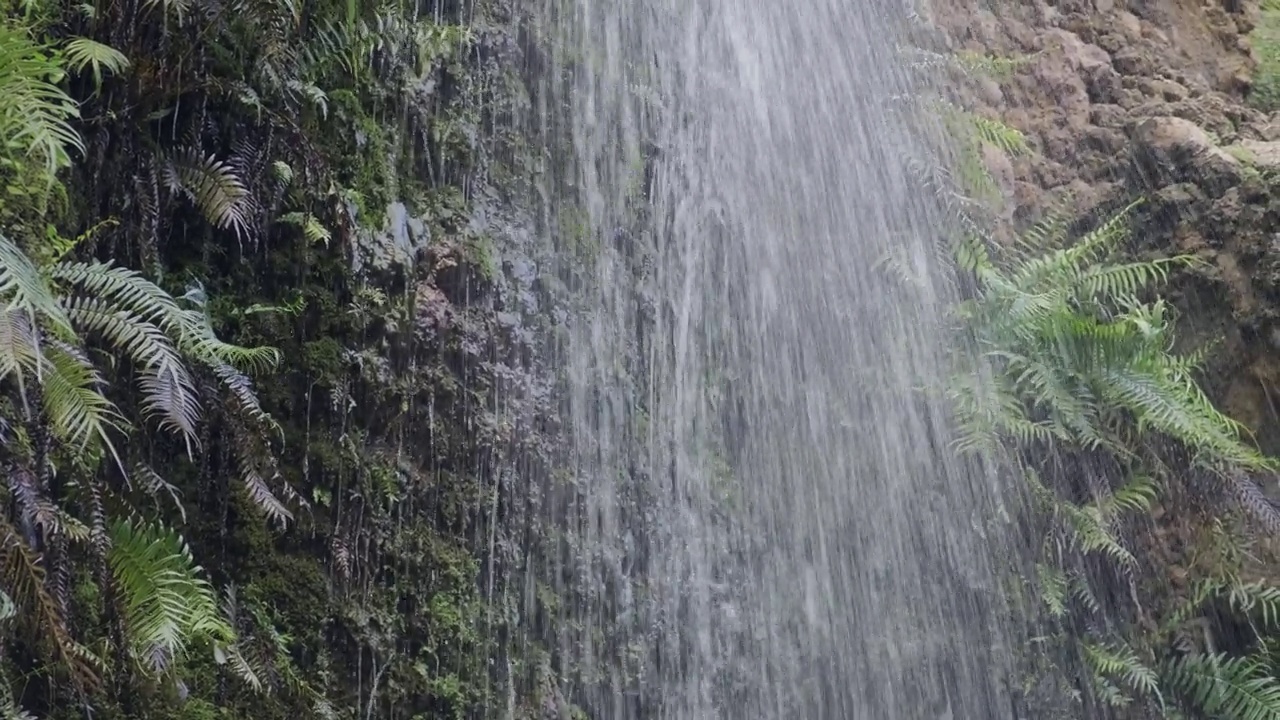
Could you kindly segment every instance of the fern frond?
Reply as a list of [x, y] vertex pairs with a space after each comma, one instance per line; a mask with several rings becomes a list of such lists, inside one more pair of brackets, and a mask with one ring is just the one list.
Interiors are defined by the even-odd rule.
[[94, 442], [100, 442], [115, 455], [115, 450], [108, 431], [124, 432], [128, 424], [114, 405], [98, 389], [105, 383], [98, 372], [87, 360], [66, 346], [51, 343], [43, 356], [46, 361], [43, 382], [44, 410], [54, 434], [66, 444], [83, 452]]
[[34, 327], [30, 314], [5, 306], [0, 306], [0, 379], [5, 379], [12, 375], [17, 376], [19, 391], [23, 386], [23, 377], [28, 373], [35, 375], [42, 366], [42, 359], [39, 348], [38, 330]]
[[171, 337], [180, 334], [183, 329], [184, 318], [182, 309], [171, 295], [137, 271], [99, 262], [86, 263], [74, 262], [62, 262], [51, 267], [48, 272], [52, 278], [78, 287], [87, 293], [91, 299], [110, 304], [116, 309], [131, 312], [141, 319], [159, 327]]
[[267, 347], [247, 348], [224, 342], [218, 338], [206, 315], [198, 310], [183, 310], [185, 326], [184, 350], [212, 367], [220, 363], [256, 371], [266, 371], [276, 366], [280, 360], [280, 352], [274, 348]]
[[1192, 706], [1211, 717], [1219, 717], [1231, 720], [1272, 720], [1280, 715], [1280, 682], [1266, 673], [1255, 659], [1244, 657], [1230, 658], [1222, 654], [1186, 655], [1165, 665], [1162, 674], [1167, 685], [1184, 696]]
[[0, 579], [4, 584], [5, 591], [21, 609], [27, 627], [41, 634], [41, 639], [51, 646], [51, 652], [70, 672], [74, 682], [83, 687], [97, 686], [99, 679], [96, 659], [74, 641], [57, 603], [45, 586], [45, 570], [14, 528], [5, 521], [0, 521]]
[[196, 150], [186, 150], [172, 155], [165, 166], [166, 181], [171, 191], [184, 193], [215, 227], [232, 230], [240, 237], [247, 236], [249, 228], [249, 196], [242, 180], [230, 165], [217, 159], [215, 155], [201, 156]]
[[160, 327], [127, 310], [118, 310], [97, 299], [76, 297], [68, 301], [68, 314], [76, 325], [84, 330], [100, 333], [108, 342], [135, 362], [141, 370], [138, 381], [142, 394], [143, 409], [146, 416], [161, 416], [161, 426], [179, 432], [187, 443], [189, 456], [193, 444], [197, 442], [196, 427], [201, 411], [193, 381], [172, 343]]
[[1252, 583], [1232, 583], [1228, 593], [1228, 600], [1233, 609], [1244, 614], [1252, 613], [1256, 610], [1261, 614], [1264, 626], [1275, 627], [1280, 621], [1280, 588], [1261, 582]]
[[328, 245], [331, 239], [331, 235], [328, 229], [311, 213], [291, 212], [280, 216], [279, 221], [283, 223], [291, 224], [301, 228], [304, 236], [310, 243]]
[[224, 363], [220, 363], [213, 367], [214, 373], [228, 390], [234, 398], [240, 410], [259, 422], [275, 427], [276, 423], [262, 408], [250, 378], [241, 373], [233, 367]]
[[1042, 599], [1052, 617], [1059, 618], [1066, 616], [1067, 580], [1065, 574], [1059, 569], [1039, 562], [1036, 567]]
[[255, 468], [247, 467], [242, 471], [242, 479], [244, 486], [253, 502], [265, 512], [269, 519], [283, 527], [293, 520], [293, 514], [274, 494], [267, 483]]
[[73, 333], [70, 323], [47, 280], [25, 252], [0, 232], [0, 298], [9, 309], [26, 313], [34, 326], [38, 323], [50, 328], [56, 334], [65, 338], [71, 337]]
[[1096, 265], [1083, 271], [1076, 282], [1082, 294], [1087, 297], [1106, 297], [1131, 296], [1153, 283], [1166, 281], [1171, 267], [1192, 265], [1196, 260], [1193, 256], [1178, 256], [1150, 261], [1125, 263], [1114, 265]]
[[1159, 486], [1154, 478], [1147, 476], [1136, 476], [1125, 485], [1117, 489], [1099, 502], [1100, 509], [1105, 516], [1113, 517], [1122, 512], [1129, 511], [1144, 512], [1149, 510], [1159, 494]]
[[57, 84], [62, 75], [62, 69], [41, 47], [32, 42], [26, 34], [8, 24], [0, 24], [0, 97], [5, 99], [0, 105], [0, 149], [18, 148], [26, 155], [42, 159], [46, 175], [51, 181], [57, 171], [70, 163], [69, 150], [83, 152], [83, 143], [69, 122], [80, 115], [76, 104]]
[[130, 67], [130, 61], [122, 52], [110, 46], [86, 37], [78, 37], [70, 40], [64, 48], [69, 68], [75, 72], [82, 72], [87, 68], [91, 69], [95, 87], [101, 87], [104, 71], [117, 75], [123, 74]]
[[1124, 645], [1112, 645], [1083, 642], [1081, 648], [1086, 664], [1097, 674], [1104, 677], [1119, 677], [1134, 691], [1154, 697], [1163, 706], [1163, 700], [1159, 687], [1159, 682], [1157, 672], [1144, 664], [1132, 648]]
[[119, 520], [112, 527], [112, 547], [108, 555], [108, 563], [122, 595], [122, 622], [136, 657], [150, 664], [153, 671], [163, 671], [173, 658], [181, 657], [190, 643], [203, 638], [226, 642], [235, 636], [219, 612], [214, 594], [207, 581], [200, 577], [201, 568], [195, 564], [187, 545], [175, 531], [159, 527], [137, 527], [129, 520]]
[[1099, 552], [1118, 564], [1129, 568], [1136, 564], [1136, 559], [1131, 552], [1121, 544], [1111, 531], [1107, 520], [1096, 506], [1088, 505], [1079, 507], [1063, 502], [1060, 508], [1078, 546], [1084, 552]]
[[161, 491], [169, 495], [183, 522], [186, 523], [185, 507], [180, 499], [181, 492], [178, 488], [167, 481], [146, 464], [140, 463], [134, 466], [133, 476], [139, 480], [144, 490], [153, 497], [158, 497]]
[[976, 115], [969, 115], [968, 119], [974, 133], [979, 141], [997, 148], [1011, 155], [1019, 155], [1027, 152], [1028, 148], [1025, 136], [1021, 132], [1014, 128], [998, 121]]

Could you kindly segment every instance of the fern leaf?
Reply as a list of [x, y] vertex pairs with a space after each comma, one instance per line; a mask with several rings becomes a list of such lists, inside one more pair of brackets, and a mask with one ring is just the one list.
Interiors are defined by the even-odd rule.
[[181, 490], [167, 481], [146, 464], [140, 463], [134, 466], [133, 476], [140, 480], [143, 488], [148, 494], [154, 497], [158, 497], [162, 491], [168, 494], [185, 524], [187, 518], [184, 505], [181, 500]]
[[37, 332], [28, 314], [10, 307], [0, 307], [0, 379], [17, 376], [20, 391], [23, 376], [28, 373], [35, 374], [42, 365]]
[[1103, 645], [1084, 642], [1081, 647], [1085, 661], [1096, 674], [1106, 677], [1119, 677], [1134, 691], [1155, 697], [1159, 703], [1163, 705], [1157, 673], [1141, 661], [1132, 648], [1122, 645]]
[[1152, 504], [1159, 495], [1159, 488], [1154, 478], [1146, 476], [1138, 476], [1122, 487], [1117, 489], [1099, 503], [1104, 515], [1111, 517], [1125, 511], [1131, 511], [1142, 512], [1150, 510]]
[[215, 227], [233, 230], [241, 239], [249, 233], [249, 195], [241, 179], [230, 165], [217, 159], [214, 155], [202, 156], [193, 150], [186, 150], [171, 157], [165, 168], [166, 181], [171, 191], [184, 193]]
[[1061, 618], [1066, 615], [1066, 605], [1067, 579], [1060, 569], [1043, 564], [1037, 564], [1037, 571], [1042, 599], [1052, 617]]
[[92, 687], [98, 685], [97, 659], [73, 640], [68, 626], [55, 600], [46, 589], [44, 569], [13, 527], [6, 522], [0, 522], [0, 576], [5, 586], [5, 591], [18, 605], [26, 619], [25, 626], [41, 634], [41, 638], [51, 649], [51, 654], [67, 667], [74, 682], [81, 687]]
[[34, 156], [44, 161], [45, 173], [51, 180], [58, 169], [70, 163], [69, 150], [83, 151], [83, 143], [69, 122], [79, 115], [75, 102], [57, 86], [63, 71], [43, 49], [32, 42], [26, 34], [8, 24], [0, 26], [0, 97], [5, 99], [0, 105], [0, 147], [19, 147], [29, 156]]
[[82, 72], [87, 68], [91, 69], [96, 87], [101, 87], [104, 71], [117, 75], [123, 74], [130, 65], [129, 59], [120, 51], [110, 46], [86, 37], [77, 37], [69, 41], [64, 49], [70, 69], [76, 72]]
[[280, 361], [279, 351], [270, 347], [247, 348], [227, 343], [218, 338], [205, 314], [197, 310], [183, 310], [184, 332], [183, 350], [205, 363], [215, 366], [219, 363], [260, 371], [270, 370]]
[[269, 519], [283, 527], [293, 520], [293, 515], [271, 490], [267, 483], [255, 469], [247, 468], [242, 472], [242, 479], [244, 486], [253, 502], [265, 512]]
[[77, 286], [87, 293], [91, 299], [110, 304], [116, 309], [133, 313], [141, 319], [159, 327], [171, 337], [182, 332], [184, 325], [183, 311], [171, 295], [136, 271], [98, 262], [87, 263], [65, 262], [50, 267], [49, 274], [53, 279]]
[[26, 254], [0, 231], [0, 297], [9, 309], [26, 313], [34, 326], [38, 323], [49, 327], [54, 333], [63, 337], [73, 336], [70, 323], [45, 277]]
[[122, 596], [122, 622], [135, 654], [157, 672], [164, 670], [171, 661], [183, 655], [189, 643], [203, 638], [228, 642], [235, 635], [219, 612], [212, 588], [200, 575], [201, 569], [195, 563], [186, 544], [175, 531], [158, 527], [139, 527], [126, 520], [119, 520], [112, 526], [112, 547], [107, 559]]
[[215, 374], [232, 395], [241, 411], [260, 422], [275, 426], [274, 420], [262, 409], [250, 378], [241, 373], [233, 367], [224, 363], [218, 363], [213, 368]]
[[283, 215], [279, 218], [280, 222], [294, 225], [301, 228], [304, 236], [310, 243], [328, 245], [331, 239], [331, 233], [318, 220], [315, 216], [308, 213], [292, 212]]
[[104, 382], [97, 370], [82, 357], [63, 346], [52, 343], [45, 353], [44, 391], [43, 395], [45, 412], [54, 434], [69, 446], [83, 452], [94, 442], [99, 441], [115, 455], [115, 450], [108, 433], [112, 430], [123, 433], [127, 424], [114, 405], [98, 389]]
[[1256, 660], [1244, 657], [1230, 658], [1221, 654], [1187, 655], [1166, 665], [1163, 674], [1169, 686], [1185, 696], [1192, 706], [1211, 717], [1220, 717], [1232, 720], [1272, 720], [1280, 716], [1280, 682], [1266, 673]]
[[73, 298], [68, 304], [68, 314], [76, 325], [86, 331], [96, 331], [136, 363], [141, 371], [138, 381], [142, 394], [143, 411], [148, 416], [160, 416], [162, 427], [179, 432], [187, 444], [189, 456], [196, 441], [196, 427], [201, 411], [193, 381], [172, 343], [158, 326], [127, 310], [114, 310], [105, 303], [91, 298]]

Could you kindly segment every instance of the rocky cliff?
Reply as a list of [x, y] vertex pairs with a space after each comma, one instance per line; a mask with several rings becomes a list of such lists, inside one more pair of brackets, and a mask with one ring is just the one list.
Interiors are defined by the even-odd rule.
[[1014, 157], [986, 147], [984, 161], [1009, 198], [1005, 217], [1023, 226], [1055, 210], [1090, 223], [1142, 196], [1133, 249], [1152, 254], [1190, 253], [1205, 263], [1174, 281], [1174, 299], [1182, 311], [1183, 335], [1192, 343], [1215, 342], [1209, 385], [1222, 406], [1253, 429], [1266, 451], [1280, 450], [1280, 414], [1275, 406], [1280, 367], [1275, 351], [1280, 345], [1280, 217], [1275, 170], [1280, 170], [1280, 118], [1272, 89], [1279, 67], [1272, 59], [1280, 12], [1262, 8], [1256, 0], [1060, 0], [1025, 3], [973, 0], [939, 0], [928, 17], [946, 48], [1016, 59], [1007, 78], [982, 80], [963, 89], [963, 103], [1024, 133], [1033, 152]]

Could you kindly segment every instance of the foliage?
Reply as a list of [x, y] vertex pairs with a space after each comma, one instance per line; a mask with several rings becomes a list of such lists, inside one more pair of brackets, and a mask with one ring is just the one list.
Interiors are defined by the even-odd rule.
[[[59, 719], [88, 703], [106, 717], [477, 717], [509, 686], [532, 708], [546, 678], [522, 672], [521, 652], [541, 652], [535, 628], [518, 625], [516, 603], [505, 589], [530, 555], [559, 549], [488, 538], [477, 527], [524, 528], [526, 499], [549, 474], [547, 379], [533, 379], [534, 333], [493, 323], [492, 305], [532, 296], [529, 285], [509, 286], [495, 248], [501, 227], [472, 218], [474, 204], [516, 194], [531, 161], [500, 128], [527, 114], [504, 3], [209, 2], [198, 0], [63, 4], [37, 1], [12, 4], [0, 37], [0, 92], [29, 104], [0, 107], [0, 181], [0, 292], [5, 303], [0, 439], [15, 470], [1, 582], [19, 614], [42, 622], [4, 625], [0, 675], [18, 679], [11, 710]], [[541, 404], [513, 396], [510, 383], [538, 389]], [[507, 638], [509, 660], [487, 664], [498, 638]], [[529, 478], [512, 482], [514, 447]]]
[[[996, 243], [982, 223], [962, 222], [950, 248], [967, 297], [956, 305], [954, 317], [962, 337], [946, 392], [956, 416], [956, 447], [1022, 479], [1031, 501], [1021, 521], [1042, 532], [1030, 587], [1044, 611], [1043, 620], [1032, 611], [1020, 618], [1034, 638], [1027, 646], [1046, 648], [1048, 667], [1040, 659], [1026, 663], [1050, 673], [1066, 672], [1082, 679], [1085, 692], [1066, 692], [1078, 702], [1111, 708], [1132, 707], [1157, 717], [1280, 718], [1280, 682], [1275, 678], [1272, 631], [1280, 609], [1280, 588], [1262, 580], [1243, 581], [1235, 568], [1244, 561], [1249, 534], [1228, 530], [1223, 521], [1241, 512], [1268, 529], [1279, 527], [1280, 514], [1256, 486], [1258, 477], [1272, 478], [1278, 463], [1255, 449], [1244, 427], [1215, 407], [1197, 380], [1207, 353], [1175, 351], [1173, 307], [1153, 290], [1175, 272], [1196, 267], [1192, 257], [1134, 259], [1125, 255], [1130, 205], [1080, 234], [1060, 215], [1025, 229], [1011, 242]], [[1162, 565], [1141, 550], [1161, 541], [1142, 541], [1142, 518], [1164, 517], [1178, 503], [1216, 507], [1219, 544], [1202, 546], [1210, 571], [1181, 602], [1157, 581]], [[960, 148], [987, 144], [1012, 154], [1027, 150], [993, 121], [970, 122], [963, 111], [953, 111], [948, 125]], [[1216, 622], [1249, 622], [1253, 639], [1222, 650], [1206, 639]], [[951, 192], [980, 194], [988, 184], [963, 174]], [[1163, 616], [1158, 631], [1147, 614], [1153, 610]], [[1129, 603], [1115, 591], [1127, 587]], [[1023, 573], [1015, 559], [1009, 571]]]
[[1280, 5], [1273, 0], [1263, 0], [1258, 25], [1249, 33], [1249, 39], [1258, 62], [1251, 83], [1248, 98], [1250, 104], [1266, 113], [1280, 108]]

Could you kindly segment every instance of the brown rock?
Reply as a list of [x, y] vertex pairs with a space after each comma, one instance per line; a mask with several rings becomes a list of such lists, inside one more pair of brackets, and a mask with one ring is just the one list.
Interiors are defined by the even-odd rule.
[[1141, 38], [1143, 29], [1141, 20], [1130, 12], [1122, 11], [1115, 14], [1114, 18], [1115, 26], [1131, 40], [1137, 40]]
[[1154, 75], [1156, 68], [1154, 61], [1144, 49], [1136, 46], [1130, 46], [1123, 49], [1112, 58], [1113, 67], [1122, 74], [1129, 75]]
[[1122, 128], [1128, 123], [1128, 115], [1124, 108], [1117, 105], [1107, 104], [1094, 104], [1090, 110], [1090, 120], [1094, 125], [1107, 128]]
[[1135, 158], [1144, 169], [1147, 182], [1158, 185], [1168, 182], [1183, 182], [1189, 179], [1202, 184], [1212, 193], [1219, 194], [1238, 182], [1241, 168], [1239, 160], [1216, 146], [1210, 135], [1196, 124], [1178, 117], [1164, 116], [1149, 118], [1137, 124], [1132, 134], [1135, 145]]
[[1148, 118], [1137, 125], [1134, 134], [1134, 140], [1140, 145], [1153, 150], [1165, 152], [1177, 149], [1184, 149], [1194, 153], [1206, 153], [1216, 149], [1212, 140], [1208, 133], [1194, 123], [1181, 118], [1165, 116]]
[[1062, 49], [1065, 60], [1073, 70], [1088, 72], [1101, 68], [1109, 68], [1111, 64], [1111, 55], [1098, 46], [1086, 43], [1076, 34], [1065, 30], [1056, 29], [1047, 31], [1044, 35], [1048, 47], [1056, 46]]
[[1280, 169], [1280, 141], [1262, 141], [1246, 139], [1237, 144], [1225, 149], [1229, 153], [1246, 163], [1265, 169]]

